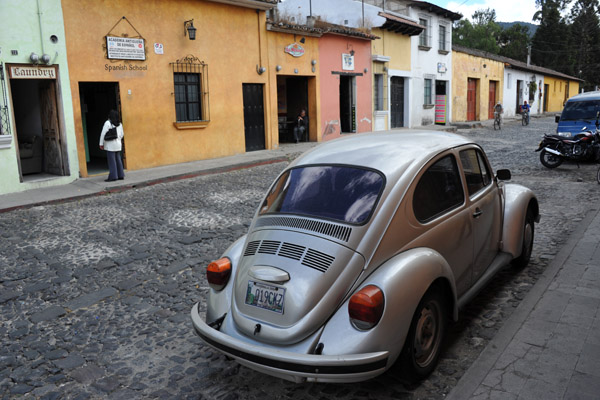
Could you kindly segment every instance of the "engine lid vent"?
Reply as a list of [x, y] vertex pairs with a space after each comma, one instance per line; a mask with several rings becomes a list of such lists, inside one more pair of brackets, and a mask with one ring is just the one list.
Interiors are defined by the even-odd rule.
[[257, 220], [255, 227], [277, 226], [302, 229], [323, 234], [343, 241], [348, 242], [352, 229], [352, 228], [345, 226], [331, 223], [300, 218], [278, 217], [264, 217]]

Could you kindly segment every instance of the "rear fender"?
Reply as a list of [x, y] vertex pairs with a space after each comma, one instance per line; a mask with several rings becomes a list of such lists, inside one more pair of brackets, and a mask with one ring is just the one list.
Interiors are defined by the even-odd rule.
[[402, 253], [389, 260], [375, 270], [358, 288], [355, 293], [367, 285], [375, 285], [383, 291], [385, 304], [382, 318], [374, 328], [364, 331], [359, 330], [351, 324], [348, 311], [349, 298], [347, 299], [326, 324], [320, 341], [323, 345], [323, 354], [329, 355], [358, 353], [378, 351], [390, 351], [387, 368], [394, 363], [401, 351], [415, 311], [421, 299], [434, 282], [441, 281], [448, 289], [448, 301], [451, 301], [455, 320], [457, 316], [456, 299], [456, 292], [453, 274], [449, 266], [442, 256], [434, 250], [426, 248], [416, 248]]
[[539, 207], [537, 199], [533, 192], [529, 189], [523, 186], [516, 184], [505, 184], [504, 190], [505, 198], [505, 205], [502, 237], [503, 243], [503, 251], [507, 252], [514, 258], [520, 256], [522, 250], [523, 230], [528, 209], [531, 209], [535, 222], [539, 222], [540, 217], [539, 212]]
[[230, 278], [226, 286], [222, 290], [217, 291], [209, 287], [207, 297], [206, 321], [210, 323], [214, 321], [230, 311], [231, 305], [233, 283], [238, 265], [242, 254], [243, 248], [247, 235], [244, 235], [233, 243], [223, 254], [222, 257], [226, 257], [230, 259], [232, 267]]

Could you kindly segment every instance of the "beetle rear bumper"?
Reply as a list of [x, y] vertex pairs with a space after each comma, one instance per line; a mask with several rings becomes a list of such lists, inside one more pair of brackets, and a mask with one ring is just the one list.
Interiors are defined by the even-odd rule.
[[206, 343], [223, 353], [235, 359], [242, 364], [259, 371], [270, 375], [297, 382], [305, 380], [323, 382], [356, 382], [366, 380], [374, 377], [385, 371], [388, 363], [389, 352], [385, 351], [359, 354], [331, 355], [301, 354], [262, 346], [250, 340], [246, 342], [230, 336], [211, 327], [203, 320], [198, 311], [198, 303], [192, 307], [191, 316], [195, 331]]

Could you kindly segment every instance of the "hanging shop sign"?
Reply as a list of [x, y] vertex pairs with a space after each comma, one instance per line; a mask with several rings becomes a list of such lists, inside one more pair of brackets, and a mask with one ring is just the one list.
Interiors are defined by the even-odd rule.
[[138, 38], [116, 37], [106, 36], [108, 59], [137, 60], [146, 60], [144, 44], [144, 39]]
[[285, 47], [284, 52], [289, 54], [293, 56], [294, 57], [301, 57], [305, 52], [304, 48], [298, 43], [294, 43]]
[[353, 70], [355, 69], [354, 64], [354, 55], [350, 54], [342, 54], [342, 69], [345, 70]]
[[13, 79], [56, 79], [56, 67], [48, 67], [36, 66], [33, 65], [29, 66], [10, 66], [10, 77]]

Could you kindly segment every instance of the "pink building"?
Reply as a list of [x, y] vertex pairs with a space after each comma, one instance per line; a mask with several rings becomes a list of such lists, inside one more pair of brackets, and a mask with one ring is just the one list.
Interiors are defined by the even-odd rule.
[[320, 95], [321, 99], [321, 129], [323, 142], [338, 137], [342, 134], [366, 132], [372, 131], [372, 75], [369, 69], [371, 62], [371, 41], [377, 37], [359, 30], [335, 25], [320, 26], [320, 28], [326, 28], [323, 35], [319, 40]]

